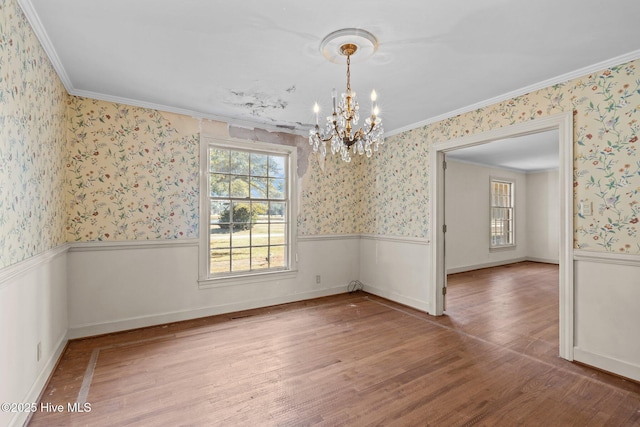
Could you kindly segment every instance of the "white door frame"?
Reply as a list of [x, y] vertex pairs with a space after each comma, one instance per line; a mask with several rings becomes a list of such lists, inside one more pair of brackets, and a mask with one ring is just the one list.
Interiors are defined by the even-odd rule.
[[431, 256], [431, 277], [429, 283], [429, 314], [436, 315], [443, 315], [443, 288], [446, 275], [446, 267], [444, 261], [444, 236], [443, 232], [444, 218], [444, 191], [442, 162], [447, 151], [478, 145], [497, 140], [557, 129], [559, 134], [559, 182], [560, 212], [559, 285], [559, 356], [565, 359], [573, 361], [574, 337], [574, 319], [573, 216], [574, 208], [573, 185], [573, 112], [567, 112], [489, 131], [434, 144], [430, 154], [430, 184], [431, 206], [430, 212]]

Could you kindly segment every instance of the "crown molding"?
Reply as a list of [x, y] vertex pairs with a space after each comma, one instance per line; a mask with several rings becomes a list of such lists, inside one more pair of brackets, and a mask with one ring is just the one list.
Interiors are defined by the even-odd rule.
[[562, 75], [545, 80], [535, 84], [531, 85], [467, 106], [405, 126], [386, 132], [385, 137], [389, 137], [429, 125], [435, 123], [495, 104], [542, 89], [558, 84], [567, 82], [573, 79], [583, 77], [588, 74], [606, 69], [610, 67], [619, 65], [640, 58], [640, 50], [636, 50], [619, 56], [584, 67]]
[[61, 81], [68, 92], [72, 93], [74, 89], [70, 79], [47, 33], [44, 28], [39, 16], [35, 10], [31, 0], [17, 0], [17, 1], [40, 43], [52, 64]]
[[260, 129], [272, 132], [282, 132], [304, 136], [308, 136], [308, 131], [303, 129], [292, 128], [264, 122], [253, 121], [227, 116], [203, 113], [198, 111], [138, 100], [130, 98], [108, 95], [96, 92], [74, 89], [68, 94], [75, 96], [126, 105], [177, 114], [192, 117], [197, 119], [217, 121], [227, 123], [236, 127], [241, 127], [251, 129]]

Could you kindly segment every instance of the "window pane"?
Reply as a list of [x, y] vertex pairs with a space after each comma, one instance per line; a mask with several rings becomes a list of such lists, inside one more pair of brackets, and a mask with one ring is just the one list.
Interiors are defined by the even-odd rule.
[[233, 231], [236, 232], [244, 230], [249, 230], [253, 221], [251, 211], [250, 205], [245, 202], [233, 202], [233, 209], [231, 213], [231, 222], [233, 222]]
[[267, 246], [260, 246], [258, 247], [252, 247], [251, 262], [251, 266], [252, 270], [265, 269], [269, 268], [269, 251]]
[[251, 176], [263, 177], [267, 177], [268, 163], [268, 156], [265, 154], [252, 153], [250, 156], [251, 165], [250, 172]]
[[260, 224], [254, 226], [250, 234], [250, 243], [252, 247], [260, 246], [264, 246], [268, 245], [269, 241], [269, 228], [268, 224]]
[[279, 222], [286, 221], [286, 203], [282, 202], [271, 202], [269, 212], [269, 218], [271, 222]]
[[274, 199], [284, 199], [285, 195], [285, 179], [273, 179], [269, 178], [269, 198]]
[[224, 250], [210, 250], [210, 270], [212, 274], [226, 273], [230, 272], [230, 261], [229, 250], [228, 249]]
[[223, 228], [212, 229], [210, 237], [210, 249], [226, 249], [230, 248], [231, 244], [231, 235], [230, 228], [222, 229]]
[[233, 272], [250, 271], [250, 253], [251, 251], [249, 247], [244, 247], [242, 248], [234, 248], [232, 251], [232, 265], [231, 269]]
[[232, 176], [230, 184], [231, 188], [230, 196], [234, 198], [249, 198], [249, 181], [248, 177], [244, 176]]
[[212, 174], [210, 177], [210, 197], [229, 197], [229, 176], [220, 174]]
[[230, 153], [228, 150], [212, 148], [210, 151], [210, 172], [227, 173], [229, 170], [229, 165]]
[[269, 255], [270, 262], [270, 268], [282, 268], [286, 267], [286, 259], [285, 246], [270, 246], [270, 257]]
[[254, 178], [252, 177], [250, 181], [251, 183], [251, 198], [267, 199], [267, 190], [268, 182], [266, 178]]
[[252, 202], [251, 205], [252, 210], [252, 214], [256, 223], [267, 223], [269, 219], [268, 214], [268, 202]]
[[269, 177], [276, 178], [284, 178], [286, 170], [285, 169], [285, 158], [276, 156], [269, 156]]
[[230, 203], [226, 201], [214, 201], [216, 200], [210, 202], [210, 213], [211, 211], [210, 220], [211, 224], [225, 223], [229, 223], [229, 209]]
[[271, 245], [278, 244], [284, 244], [286, 241], [286, 234], [285, 223], [270, 223], [270, 238], [269, 242]]
[[249, 176], [249, 163], [250, 155], [248, 152], [236, 151], [231, 151], [230, 156], [230, 168], [229, 172], [232, 174], [242, 175]]

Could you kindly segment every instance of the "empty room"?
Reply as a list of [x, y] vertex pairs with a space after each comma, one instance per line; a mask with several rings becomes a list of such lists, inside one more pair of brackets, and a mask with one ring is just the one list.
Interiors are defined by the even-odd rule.
[[271, 2], [165, 1], [0, 0], [0, 426], [226, 425], [640, 426], [640, 152], [640, 52], [639, 3], [619, 0], [602, 5], [584, 1], [326, 2], [314, 5], [286, 0]]

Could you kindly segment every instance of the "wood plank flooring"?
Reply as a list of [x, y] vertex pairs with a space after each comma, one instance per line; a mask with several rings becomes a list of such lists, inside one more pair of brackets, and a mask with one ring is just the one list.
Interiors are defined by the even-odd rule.
[[90, 404], [90, 413], [37, 412], [30, 421], [30, 426], [302, 426], [307, 425], [344, 426], [426, 426], [640, 426], [640, 384], [558, 358], [558, 266], [528, 262], [449, 276], [447, 315], [437, 318], [363, 292], [336, 296], [85, 339], [70, 342], [43, 395], [42, 402], [65, 406], [75, 402]]

